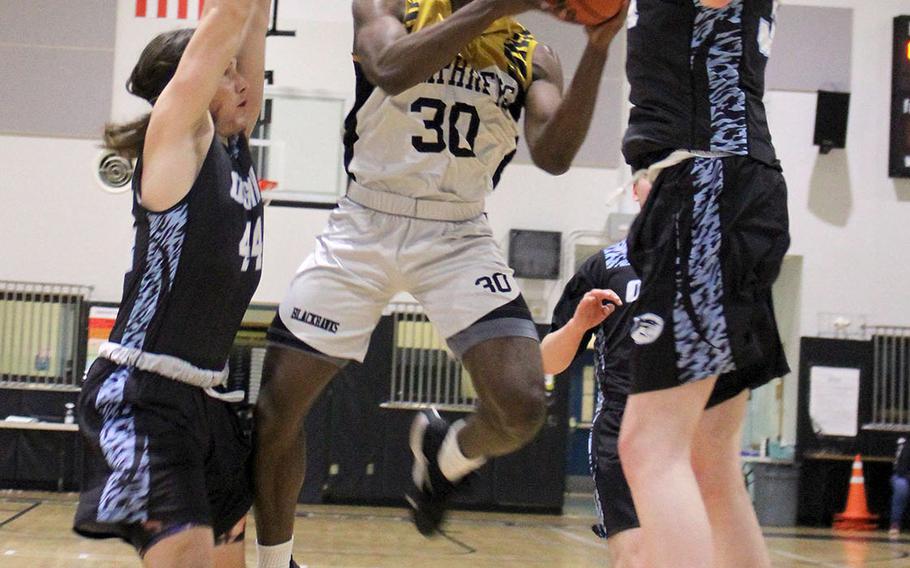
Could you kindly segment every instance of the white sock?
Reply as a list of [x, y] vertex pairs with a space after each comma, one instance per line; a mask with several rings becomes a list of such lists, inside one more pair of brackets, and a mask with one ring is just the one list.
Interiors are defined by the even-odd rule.
[[481, 467], [486, 461], [486, 457], [470, 458], [465, 457], [460, 448], [457, 437], [458, 433], [465, 425], [465, 420], [459, 420], [452, 424], [441, 446], [437, 457], [441, 472], [449, 481], [456, 483], [469, 473]]
[[292, 539], [284, 543], [271, 546], [266, 546], [262, 545], [257, 542], [258, 561], [258, 568], [289, 568], [293, 545], [293, 536]]

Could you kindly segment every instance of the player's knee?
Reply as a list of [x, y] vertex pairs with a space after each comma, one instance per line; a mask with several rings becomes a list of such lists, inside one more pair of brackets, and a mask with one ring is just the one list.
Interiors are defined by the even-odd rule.
[[517, 402], [507, 421], [507, 428], [513, 436], [522, 442], [526, 442], [535, 437], [542, 426], [546, 416], [546, 396], [542, 386], [539, 390], [535, 388], [517, 397]]
[[180, 566], [188, 568], [202, 568], [213, 565], [213, 549], [210, 539], [204, 538], [204, 529], [198, 528], [191, 529], [179, 531], [158, 540], [145, 551], [144, 559], [148, 565], [170, 565], [171, 559], [180, 559]]
[[737, 492], [746, 490], [741, 471], [737, 462], [732, 464], [727, 462], [724, 458], [719, 456], [714, 459], [700, 459], [696, 458], [692, 460], [692, 468], [703, 499], [707, 502], [718, 500], [727, 501]]
[[542, 381], [540, 385], [530, 382], [522, 382], [522, 388], [511, 389], [495, 406], [494, 419], [498, 429], [511, 445], [522, 445], [533, 439], [543, 424], [546, 414], [546, 394]]
[[631, 485], [635, 485], [641, 478], [646, 477], [648, 473], [655, 465], [654, 458], [657, 454], [647, 448], [646, 440], [640, 430], [632, 426], [627, 427], [625, 423], [621, 429], [618, 444], [618, 450], [624, 473]]
[[635, 446], [636, 440], [633, 434], [631, 426], [626, 422], [620, 430], [619, 436], [617, 442], [617, 448], [624, 470], [630, 467], [636, 461], [636, 450]]

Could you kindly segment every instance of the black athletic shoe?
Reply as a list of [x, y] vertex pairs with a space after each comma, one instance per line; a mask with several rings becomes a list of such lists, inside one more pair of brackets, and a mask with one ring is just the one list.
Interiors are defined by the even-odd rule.
[[289, 568], [300, 568], [298, 564], [291, 558], [289, 565]]
[[420, 411], [412, 422], [410, 433], [410, 445], [414, 458], [412, 473], [414, 488], [405, 496], [412, 509], [412, 517], [418, 532], [427, 537], [435, 535], [439, 530], [445, 516], [448, 502], [457, 486], [443, 476], [438, 463], [438, 454], [449, 429], [449, 424], [443, 420], [435, 409]]

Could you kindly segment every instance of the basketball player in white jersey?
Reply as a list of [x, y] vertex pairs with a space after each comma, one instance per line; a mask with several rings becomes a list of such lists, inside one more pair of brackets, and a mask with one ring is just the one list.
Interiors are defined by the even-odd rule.
[[432, 412], [419, 414], [412, 428], [415, 485], [409, 496], [418, 530], [433, 535], [442, 521], [446, 501], [463, 477], [491, 458], [519, 449], [536, 435], [545, 414], [545, 394], [538, 335], [528, 309], [484, 215], [484, 197], [493, 190], [516, 148], [519, 115], [525, 110], [525, 133], [534, 163], [551, 174], [565, 173], [586, 136], [610, 42], [622, 26], [624, 14], [588, 31], [587, 45], [572, 83], [565, 92], [559, 59], [511, 16], [544, 5], [540, 0], [354, 0], [354, 63], [357, 80], [356, 103], [346, 121], [345, 154], [349, 183], [347, 194], [331, 216], [315, 250], [298, 271], [272, 325], [262, 390], [257, 409], [256, 502], [260, 568], [287, 568], [290, 563], [295, 504], [304, 478], [305, 454], [303, 420], [318, 395], [347, 360], [363, 361], [371, 334], [390, 298], [403, 290], [413, 295], [470, 373], [481, 403], [472, 418], [449, 425]]

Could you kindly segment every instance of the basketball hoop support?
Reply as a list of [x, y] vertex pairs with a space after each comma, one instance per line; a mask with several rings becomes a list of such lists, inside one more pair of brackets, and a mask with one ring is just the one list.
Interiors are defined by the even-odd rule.
[[290, 30], [278, 30], [277, 23], [279, 4], [279, 0], [274, 0], [274, 8], [272, 14], [272, 21], [266, 35], [268, 36], [289, 37], [296, 37], [296, 31]]

